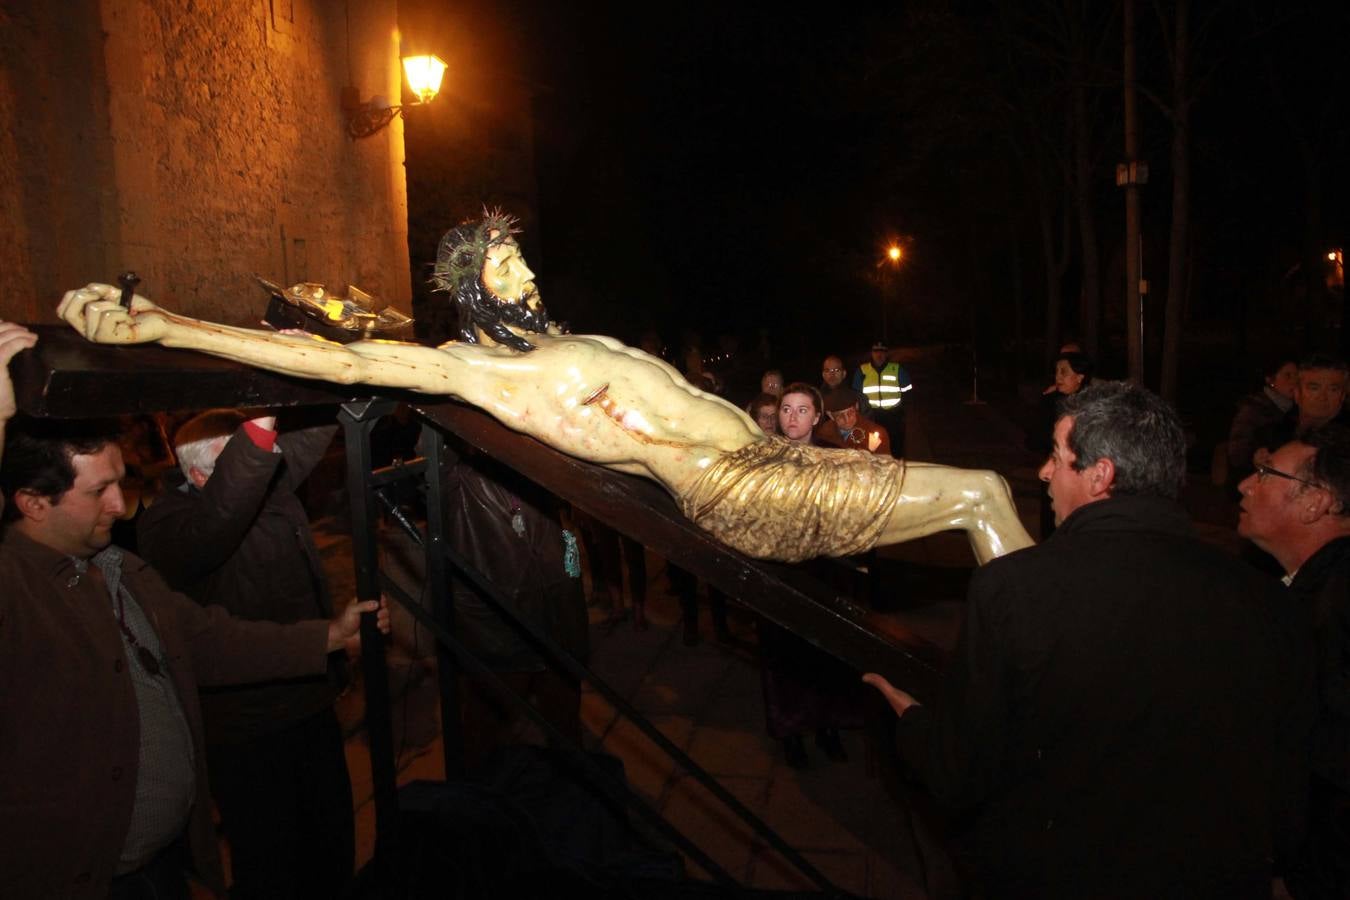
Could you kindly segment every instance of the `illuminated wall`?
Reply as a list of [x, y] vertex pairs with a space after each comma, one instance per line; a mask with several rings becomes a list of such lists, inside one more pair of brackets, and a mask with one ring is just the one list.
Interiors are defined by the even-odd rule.
[[0, 318], [47, 321], [62, 291], [133, 268], [143, 277], [142, 293], [192, 315], [240, 324], [256, 323], [266, 299], [252, 281], [253, 272], [283, 283], [309, 279], [344, 288], [350, 282], [407, 310], [410, 300], [402, 120], [359, 142], [346, 136], [339, 98], [343, 85], [354, 84], [363, 100], [377, 93], [399, 102], [397, 0], [253, 0], [249, 2], [191, 2], [187, 0], [13, 0], [0, 7], [0, 204], [6, 228], [0, 247]]

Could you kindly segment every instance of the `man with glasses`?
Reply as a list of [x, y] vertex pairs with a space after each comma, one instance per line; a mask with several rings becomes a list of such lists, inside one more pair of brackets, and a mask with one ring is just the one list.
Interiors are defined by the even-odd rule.
[[1281, 565], [1294, 607], [1312, 629], [1316, 645], [1317, 709], [1309, 750], [1310, 784], [1307, 837], [1286, 871], [1286, 882], [1294, 898], [1350, 897], [1350, 428], [1329, 424], [1283, 446], [1256, 464], [1255, 472], [1238, 485], [1242, 496], [1238, 532], [1272, 555]]
[[824, 396], [843, 385], [847, 374], [847, 370], [840, 356], [830, 355], [825, 358], [822, 364], [822, 381], [820, 387], [821, 394]]

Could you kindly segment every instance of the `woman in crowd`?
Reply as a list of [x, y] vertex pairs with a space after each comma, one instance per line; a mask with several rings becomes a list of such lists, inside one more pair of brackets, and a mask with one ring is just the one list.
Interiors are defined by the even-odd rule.
[[812, 443], [814, 429], [823, 415], [823, 400], [818, 390], [813, 386], [800, 382], [795, 382], [784, 388], [779, 406], [779, 432], [789, 440], [807, 444]]
[[[804, 768], [808, 763], [803, 736], [814, 730], [817, 746], [830, 760], [841, 761], [847, 759], [839, 734], [839, 728], [861, 726], [854, 675], [841, 662], [761, 617], [758, 624], [762, 663], [761, 670], [766, 712], [766, 726], [771, 737], [782, 741], [787, 764], [795, 768]], [[823, 413], [823, 403], [817, 388], [795, 381], [786, 387], [778, 407], [778, 425], [781, 434], [786, 440], [809, 444]]]
[[1294, 406], [1294, 393], [1298, 379], [1298, 365], [1293, 359], [1277, 359], [1263, 371], [1264, 383], [1262, 389], [1242, 399], [1239, 403], [1230, 427], [1226, 450], [1228, 469], [1226, 483], [1234, 486], [1253, 471], [1253, 459], [1257, 446], [1256, 436], [1260, 430], [1280, 420]]
[[[1039, 414], [1033, 433], [1028, 435], [1028, 447], [1039, 454], [1048, 456], [1052, 449], [1051, 436], [1065, 398], [1081, 391], [1091, 384], [1094, 371], [1093, 361], [1085, 354], [1075, 350], [1062, 350], [1055, 363], [1053, 384], [1041, 398]], [[1040, 522], [1040, 537], [1043, 541], [1054, 529], [1054, 517], [1052, 505], [1044, 496], [1041, 503]]]
[[746, 406], [746, 411], [766, 435], [775, 435], [780, 433], [778, 427], [779, 398], [769, 393], [761, 393], [752, 399]]
[[1060, 354], [1056, 361], [1054, 382], [1055, 392], [1052, 396], [1056, 398], [1057, 404], [1064, 397], [1080, 392], [1091, 383], [1094, 369], [1092, 361], [1087, 355], [1080, 352], [1071, 351]]

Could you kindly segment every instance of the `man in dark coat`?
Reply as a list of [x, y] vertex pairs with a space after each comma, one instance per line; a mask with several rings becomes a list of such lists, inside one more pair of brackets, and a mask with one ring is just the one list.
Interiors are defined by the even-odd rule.
[[6, 525], [0, 543], [0, 784], [0, 897], [187, 897], [186, 868], [222, 895], [224, 887], [211, 817], [197, 686], [302, 676], [323, 671], [327, 655], [357, 633], [360, 613], [376, 609], [375, 602], [351, 604], [340, 618], [281, 625], [240, 621], [217, 607], [204, 609], [171, 590], [145, 562], [110, 545], [111, 528], [125, 508], [118, 482], [125, 472], [114, 434], [85, 423], [10, 421], [0, 475]]
[[[205, 606], [219, 605], [243, 619], [284, 623], [331, 615], [332, 605], [306, 513], [295, 492], [322, 457], [337, 428], [332, 423], [277, 433], [275, 415], [250, 419], [233, 410], [211, 410], [180, 426], [174, 441], [181, 471], [172, 474], [163, 493], [138, 519], [139, 550], [171, 586]], [[326, 672], [312, 677], [202, 690], [210, 781], [231, 851], [234, 897], [333, 897], [342, 894], [354, 868], [354, 820], [343, 738], [333, 707], [347, 669], [342, 652], [331, 655]]]
[[1291, 606], [1313, 630], [1316, 646], [1316, 715], [1309, 746], [1310, 784], [1306, 838], [1284, 876], [1295, 899], [1350, 897], [1350, 429], [1329, 424], [1283, 446], [1238, 486], [1243, 496], [1238, 532], [1274, 557], [1283, 569]]
[[1295, 789], [1272, 781], [1301, 740], [1298, 682], [1270, 582], [1198, 540], [1176, 499], [1184, 474], [1185, 438], [1174, 411], [1153, 394], [1129, 384], [1106, 382], [1068, 398], [1054, 432], [1054, 450], [1041, 470], [1060, 526], [1046, 543], [994, 560], [972, 577], [966, 622], [937, 702], [922, 705], [874, 674], [866, 676], [899, 713], [897, 744], [902, 758], [942, 802], [971, 814], [969, 852], [977, 896], [1056, 898], [1269, 898], [1274, 827]]

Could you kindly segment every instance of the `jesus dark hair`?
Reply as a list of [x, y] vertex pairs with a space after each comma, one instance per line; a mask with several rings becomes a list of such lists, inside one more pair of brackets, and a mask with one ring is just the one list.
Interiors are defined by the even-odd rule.
[[456, 306], [460, 336], [465, 343], [478, 343], [476, 327], [494, 341], [522, 352], [532, 350], [534, 346], [506, 326], [513, 325], [528, 332], [543, 333], [549, 325], [549, 316], [541, 305], [537, 310], [524, 303], [510, 303], [490, 296], [481, 278], [486, 255], [491, 248], [514, 240], [513, 235], [518, 232], [516, 219], [496, 211], [486, 211], [478, 222], [466, 222], [447, 232], [440, 241], [432, 277], [436, 291], [449, 291]]

